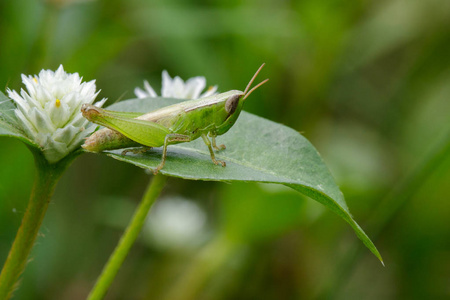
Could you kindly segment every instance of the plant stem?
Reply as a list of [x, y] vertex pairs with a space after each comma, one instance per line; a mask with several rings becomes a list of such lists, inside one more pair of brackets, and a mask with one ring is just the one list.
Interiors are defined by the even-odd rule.
[[94, 300], [103, 299], [106, 293], [128, 253], [138, 236], [145, 221], [147, 215], [151, 207], [162, 190], [168, 177], [159, 174], [154, 176], [145, 193], [140, 204], [137, 208], [126, 230], [104, 268], [95, 285], [88, 297], [88, 300]]
[[36, 167], [36, 174], [34, 183], [29, 202], [21, 224], [0, 275], [0, 299], [9, 299], [18, 284], [17, 281], [25, 268], [29, 254], [33, 246], [35, 241], [56, 185], [63, 172], [75, 156], [68, 157], [57, 163], [50, 165], [40, 152], [30, 148], [34, 155]]

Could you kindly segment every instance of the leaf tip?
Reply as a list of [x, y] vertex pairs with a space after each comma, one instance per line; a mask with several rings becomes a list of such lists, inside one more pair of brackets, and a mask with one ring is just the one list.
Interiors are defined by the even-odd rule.
[[385, 266], [385, 264], [383, 259], [381, 255], [377, 249], [376, 248], [374, 244], [372, 242], [373, 249], [372, 247], [368, 247], [372, 253], [376, 256], [382, 265], [384, 268]]

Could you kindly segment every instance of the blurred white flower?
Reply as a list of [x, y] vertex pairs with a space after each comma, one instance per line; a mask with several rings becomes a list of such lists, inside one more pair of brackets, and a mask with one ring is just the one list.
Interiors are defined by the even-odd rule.
[[[191, 78], [184, 82], [180, 77], [176, 76], [172, 79], [166, 70], [162, 71], [162, 83], [161, 96], [167, 98], [192, 99], [196, 99], [205, 97], [210, 96], [215, 94], [217, 90], [217, 86], [212, 86], [207, 89], [203, 94], [201, 94], [206, 86], [206, 81], [205, 77], [199, 76]], [[134, 92], [138, 98], [157, 97], [157, 94], [147, 81], [144, 81], [144, 85], [145, 91], [140, 88], [135, 88]]]
[[[81, 144], [84, 138], [94, 131], [96, 125], [90, 123], [81, 115], [80, 108], [83, 103], [93, 103], [99, 92], [96, 92], [95, 80], [83, 82], [78, 73], [69, 74], [65, 72], [62, 65], [56, 71], [42, 70], [38, 76], [27, 76], [22, 73], [22, 80], [27, 90], [21, 89], [20, 94], [13, 90], [7, 90], [9, 96], [16, 104], [15, 114], [23, 130], [28, 137], [40, 146], [47, 160], [51, 163], [57, 162]], [[103, 99], [95, 104], [100, 107], [107, 99]]]
[[144, 236], [151, 244], [155, 244], [159, 247], [173, 249], [188, 248], [196, 245], [205, 237], [206, 229], [206, 214], [196, 203], [177, 196], [176, 198], [166, 198], [156, 202], [149, 214], [144, 229]]

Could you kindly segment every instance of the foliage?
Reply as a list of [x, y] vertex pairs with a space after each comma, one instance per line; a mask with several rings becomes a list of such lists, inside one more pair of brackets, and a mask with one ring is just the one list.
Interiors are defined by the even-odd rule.
[[[176, 278], [187, 278], [189, 264], [212, 244], [212, 236], [231, 235], [240, 243], [200, 292], [203, 299], [312, 298], [324, 293], [333, 298], [448, 298], [447, 277], [449, 273], [450, 233], [448, 195], [450, 191], [450, 163], [448, 147], [442, 146], [439, 151], [428, 151], [447, 143], [449, 79], [450, 22], [448, 0], [416, 1], [252, 1], [248, 2], [224, 1], [65, 1], [66, 5], [54, 8], [49, 0], [0, 1], [0, 85], [15, 89], [20, 87], [20, 73], [36, 74], [43, 68], [55, 69], [62, 63], [69, 72], [80, 72], [86, 81], [94, 79], [101, 90], [100, 97], [107, 97], [112, 102], [133, 97], [133, 89], [147, 80], [153, 84], [159, 82], [162, 69], [185, 78], [199, 75], [206, 76], [208, 84], [219, 84], [219, 91], [242, 89], [257, 65], [264, 61], [271, 81], [263, 89], [255, 91], [244, 110], [299, 131], [316, 146], [344, 194], [352, 212], [383, 253], [387, 267], [383, 268], [365, 249], [357, 256], [353, 250], [359, 242], [341, 220], [312, 201], [301, 201], [297, 193], [278, 187], [256, 184], [202, 182], [170, 179], [163, 198], [183, 196], [201, 206], [207, 216], [207, 229], [196, 248], [163, 249], [147, 242], [145, 233], [125, 263], [111, 291], [111, 298], [138, 299], [161, 296], [176, 283]], [[44, 222], [43, 231], [22, 282], [17, 299], [53, 299], [84, 298], [116, 243], [149, 178], [137, 168], [102, 156], [82, 155], [62, 177]], [[2, 168], [0, 175], [0, 258], [5, 258], [25, 209], [34, 172], [32, 157], [22, 143], [8, 137], [1, 137], [0, 157]], [[270, 214], [265, 205], [270, 201], [281, 204], [271, 207], [281, 218], [272, 226], [265, 221]], [[240, 238], [234, 228], [248, 228]], [[419, 178], [410, 182], [404, 178]], [[284, 211], [276, 207], [290, 207]]]

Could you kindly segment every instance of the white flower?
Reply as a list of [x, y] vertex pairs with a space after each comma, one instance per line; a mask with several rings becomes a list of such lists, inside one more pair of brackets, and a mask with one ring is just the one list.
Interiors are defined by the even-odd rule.
[[[181, 78], [177, 76], [172, 79], [165, 69], [162, 73], [162, 83], [161, 96], [167, 98], [192, 99], [196, 99], [206, 97], [215, 94], [217, 90], [217, 86], [212, 86], [207, 89], [207, 91], [202, 94], [200, 93], [206, 88], [206, 81], [205, 77], [199, 76], [191, 78], [184, 82]], [[138, 98], [157, 97], [157, 94], [147, 81], [144, 81], [144, 85], [145, 91], [140, 88], [135, 88], [134, 92]]]
[[[85, 137], [92, 133], [96, 126], [89, 122], [81, 115], [80, 108], [83, 103], [92, 104], [99, 92], [96, 92], [95, 80], [83, 82], [78, 73], [69, 74], [65, 72], [62, 65], [55, 72], [50, 70], [42, 70], [38, 76], [26, 76], [22, 73], [22, 80], [27, 90], [21, 89], [20, 94], [13, 90], [7, 90], [9, 96], [16, 104], [15, 114], [24, 132], [29, 138], [40, 146], [47, 160], [51, 163], [57, 162], [80, 145]], [[95, 104], [100, 107], [107, 99], [103, 99]]]
[[176, 249], [189, 248], [195, 246], [205, 238], [206, 230], [206, 215], [203, 209], [194, 202], [181, 197], [165, 198], [155, 203], [146, 220], [146, 225], [144, 228], [144, 237], [150, 244], [169, 249]]

